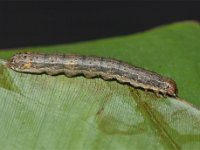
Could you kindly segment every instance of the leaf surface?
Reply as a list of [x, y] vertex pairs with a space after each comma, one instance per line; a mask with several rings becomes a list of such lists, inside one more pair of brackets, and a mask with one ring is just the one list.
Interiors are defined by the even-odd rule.
[[[200, 146], [200, 111], [196, 107], [200, 106], [199, 91], [200, 87], [199, 78], [200, 72], [198, 72], [200, 68], [199, 60], [200, 48], [200, 29], [198, 24], [193, 22], [183, 22], [162, 27], [138, 34], [95, 41], [73, 44], [27, 48], [20, 49], [20, 51], [32, 51], [66, 53], [75, 53], [87, 55], [95, 55], [120, 59], [141, 67], [152, 70], [176, 80], [179, 88], [179, 96], [185, 98], [194, 104], [193, 105], [179, 98], [157, 97], [154, 93], [135, 88], [125, 84], [121, 84], [115, 81], [105, 81], [99, 78], [91, 79], [87, 79], [82, 76], [74, 78], [68, 78], [63, 75], [54, 76], [44, 75], [36, 75], [20, 73], [15, 72], [5, 66], [5, 60], [0, 60], [0, 134], [0, 144], [2, 149], [7, 150], [11, 149], [22, 150], [32, 149], [37, 150], [46, 149], [50, 150], [59, 149], [120, 149], [198, 149]], [[17, 51], [15, 49], [10, 51], [0, 51], [0, 59], [7, 59]]]

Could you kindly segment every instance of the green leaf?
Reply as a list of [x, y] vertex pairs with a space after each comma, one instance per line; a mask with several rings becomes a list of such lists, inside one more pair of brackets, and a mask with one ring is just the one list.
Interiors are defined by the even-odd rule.
[[[200, 145], [200, 111], [193, 105], [179, 98], [161, 97], [157, 97], [154, 93], [135, 88], [115, 81], [105, 81], [99, 78], [91, 79], [87, 79], [81, 76], [73, 78], [68, 78], [63, 75], [54, 76], [25, 74], [15, 72], [5, 66], [5, 60], [0, 61], [0, 134], [0, 141], [1, 149], [7, 150], [11, 149], [20, 150], [34, 149], [38, 150], [45, 149], [51, 150], [56, 149], [120, 149], [199, 149]], [[20, 51], [31, 51], [69, 53], [75, 53], [89, 55], [95, 55], [116, 58], [159, 73], [172, 78], [177, 82], [179, 89], [179, 96], [188, 100], [197, 106], [200, 106], [199, 90], [200, 86], [199, 80], [200, 70], [199, 58], [200, 54], [200, 31], [199, 24], [194, 22], [183, 22], [162, 27], [146, 32], [138, 34], [107, 39], [73, 44], [26, 48], [20, 49]], [[7, 59], [17, 51], [15, 49], [10, 51], [0, 51], [0, 58]]]
[[72, 44], [54, 45], [38, 47], [34, 47], [20, 48], [9, 51], [0, 50], [0, 59], [7, 59], [9, 58], [18, 51], [33, 51], [53, 53], [74, 53], [88, 55], [94, 55], [114, 58], [126, 61], [130, 63], [159, 73], [163, 75], [168, 76], [172, 78], [177, 82], [179, 91], [179, 97], [186, 99], [196, 105], [200, 106], [200, 98], [199, 94], [200, 88], [200, 63], [199, 59], [200, 55], [200, 28], [199, 23], [190, 21], [186, 21], [188, 22], [177, 23], [153, 29], [147, 32], [137, 34], [133, 35], [123, 36], [88, 42], [83, 42]]

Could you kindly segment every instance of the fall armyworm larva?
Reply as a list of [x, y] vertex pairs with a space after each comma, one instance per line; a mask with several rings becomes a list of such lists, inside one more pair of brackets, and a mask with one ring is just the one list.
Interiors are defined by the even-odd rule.
[[160, 93], [166, 95], [172, 96], [176, 96], [177, 90], [176, 83], [172, 79], [165, 77], [153, 72], [140, 68], [124, 62], [113, 59], [108, 58], [96, 57], [92, 56], [70, 55], [60, 55], [29, 53], [23, 53], [19, 54], [16, 54], [8, 61], [7, 66], [12, 69], [19, 72], [32, 73], [37, 74], [46, 73], [50, 75], [54, 75], [62, 73], [65, 73], [67, 77], [72, 77], [78, 75], [83, 75], [88, 78], [96, 77], [99, 76], [105, 80], [109, 80], [114, 79], [122, 83], [127, 83], [135, 87], [139, 87], [148, 90], [153, 90], [156, 94]]

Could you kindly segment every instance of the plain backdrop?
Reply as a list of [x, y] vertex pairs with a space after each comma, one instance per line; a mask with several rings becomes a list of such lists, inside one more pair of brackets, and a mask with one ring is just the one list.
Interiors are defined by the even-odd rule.
[[200, 20], [200, 2], [195, 1], [191, 2], [182, 1], [156, 2], [143, 1], [133, 2], [97, 2], [87, 1], [65, 2], [58, 2], [54, 1], [50, 2], [24, 2], [0, 2], [0, 49], [6, 49], [18, 47], [55, 44], [76, 42], [96, 39], [129, 34], [140, 32], [161, 25], [173, 22], [187, 20]]

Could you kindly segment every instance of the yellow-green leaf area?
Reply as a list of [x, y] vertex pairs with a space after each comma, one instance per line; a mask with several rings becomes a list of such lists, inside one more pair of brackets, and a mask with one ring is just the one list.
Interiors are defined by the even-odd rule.
[[12, 84], [16, 85], [24, 94], [17, 93], [5, 88], [1, 88], [0, 103], [1, 116], [0, 123], [1, 137], [0, 144], [3, 149], [95, 149], [172, 149], [183, 149], [189, 147], [196, 148], [200, 146], [200, 114], [199, 110], [177, 99], [167, 98], [162, 97], [158, 98], [155, 94], [150, 92], [146, 93], [142, 90], [136, 89], [129, 86], [120, 84], [114, 81], [106, 82], [101, 79], [85, 79], [84, 77], [68, 78], [63, 75], [58, 76], [36, 75], [17, 73], [7, 68], [7, 72], [12, 79]]
[[[160, 149], [199, 149], [200, 145], [200, 112], [198, 108], [199, 102], [198, 92], [199, 88], [198, 73], [198, 69], [200, 66], [198, 60], [200, 44], [196, 41], [200, 39], [199, 24], [192, 22], [183, 22], [162, 27], [139, 34], [94, 41], [72, 44], [48, 46], [20, 49], [20, 51], [34, 51], [60, 53], [75, 53], [87, 55], [95, 55], [120, 59], [170, 77], [177, 81], [179, 89], [179, 96], [182, 98], [158, 97], [151, 91], [146, 92], [142, 89], [137, 89], [126, 84], [121, 84], [115, 81], [105, 81], [99, 78], [90, 79], [80, 76], [73, 78], [69, 78], [64, 75], [50, 76], [45, 74], [37, 75], [16, 72], [6, 67], [4, 60], [0, 60], [0, 134], [0, 144], [2, 149], [7, 150], [11, 149], [20, 150], [46, 150], [85, 149], [89, 150], [96, 149], [128, 149]], [[8, 59], [13, 54], [17, 52], [15, 49], [10, 51], [0, 51], [0, 59]], [[186, 58], [194, 58], [190, 61]], [[187, 98], [187, 101], [180, 99]], [[193, 104], [186, 102], [191, 101]]]

